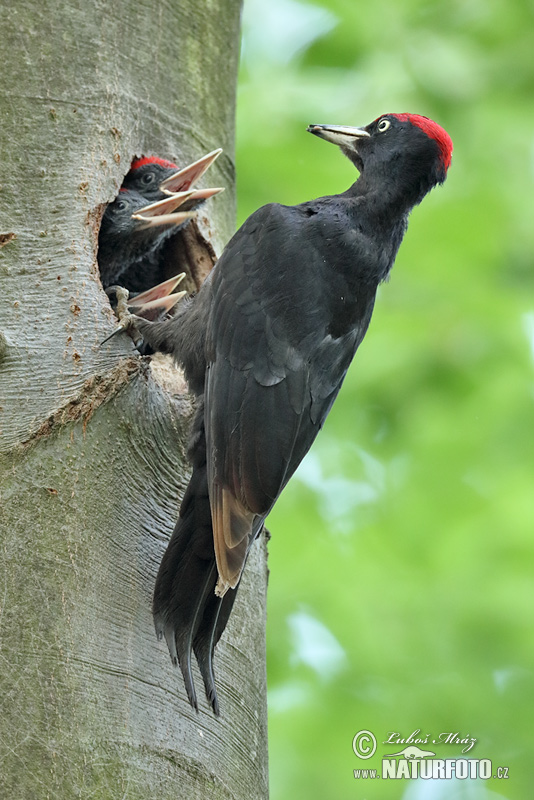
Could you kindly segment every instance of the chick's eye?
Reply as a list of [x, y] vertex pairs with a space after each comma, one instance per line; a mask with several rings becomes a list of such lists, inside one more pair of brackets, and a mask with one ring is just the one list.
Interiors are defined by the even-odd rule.
[[143, 175], [142, 180], [144, 184], [148, 185], [154, 182], [155, 176], [153, 172], [148, 172]]
[[121, 211], [125, 210], [128, 206], [128, 205], [127, 201], [123, 199], [118, 199], [120, 200], [116, 200], [113, 204], [113, 207], [115, 211]]
[[377, 127], [380, 132], [384, 132], [385, 131], [391, 127], [391, 122], [387, 119], [383, 118], [385, 119], [380, 120]]

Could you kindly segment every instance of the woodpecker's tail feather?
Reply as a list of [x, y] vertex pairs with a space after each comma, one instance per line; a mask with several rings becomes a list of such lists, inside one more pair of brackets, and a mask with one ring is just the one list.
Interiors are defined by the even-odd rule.
[[192, 674], [192, 652], [196, 657], [204, 683], [207, 697], [215, 714], [220, 714], [213, 671], [213, 657], [214, 649], [227, 623], [235, 598], [237, 589], [228, 591], [223, 599], [215, 595], [217, 575], [208, 491], [206, 466], [205, 462], [195, 467], [180, 509], [180, 516], [162, 560], [156, 581], [153, 604], [154, 621], [158, 638], [165, 637], [173, 663], [180, 666], [190, 704], [198, 711], [198, 703]]
[[237, 589], [229, 590], [223, 598], [216, 596], [214, 587], [218, 577], [216, 569], [215, 571], [213, 583], [210, 583], [211, 591], [206, 603], [201, 623], [193, 642], [193, 647], [204, 683], [207, 698], [215, 714], [219, 716], [219, 706], [215, 688], [213, 669], [213, 655], [215, 647], [226, 627], [236, 597]]

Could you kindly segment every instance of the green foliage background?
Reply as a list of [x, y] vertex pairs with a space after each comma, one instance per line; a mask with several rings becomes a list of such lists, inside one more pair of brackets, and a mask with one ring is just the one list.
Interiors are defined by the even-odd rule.
[[[449, 179], [416, 209], [389, 283], [381, 287], [372, 325], [321, 436], [271, 515], [268, 651], [272, 800], [299, 798], [518, 799], [531, 798], [533, 730], [534, 424], [534, 201], [534, 5], [525, 0], [359, 1], [333, 0], [308, 4], [291, 0], [246, 0], [238, 117], [238, 178], [240, 221], [264, 202], [294, 203], [343, 190], [357, 177], [352, 166], [335, 147], [305, 133], [308, 122], [364, 125], [386, 111], [410, 111], [430, 116], [446, 128], [456, 144]], [[381, 744], [391, 730], [405, 737], [417, 729], [431, 737], [450, 731], [479, 740], [468, 756], [510, 767], [508, 781], [430, 781], [354, 780], [352, 769], [381, 767], [381, 756], [403, 748]], [[379, 742], [375, 757], [363, 762], [352, 753], [352, 737], [362, 728], [373, 731]], [[461, 746], [436, 745], [438, 758], [461, 756]]]

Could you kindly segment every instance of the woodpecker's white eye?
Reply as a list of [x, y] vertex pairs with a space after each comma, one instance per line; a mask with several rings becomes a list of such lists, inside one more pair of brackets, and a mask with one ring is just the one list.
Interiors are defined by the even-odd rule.
[[390, 128], [391, 124], [391, 122], [387, 119], [385, 118], [380, 120], [377, 127], [380, 132], [383, 132]]

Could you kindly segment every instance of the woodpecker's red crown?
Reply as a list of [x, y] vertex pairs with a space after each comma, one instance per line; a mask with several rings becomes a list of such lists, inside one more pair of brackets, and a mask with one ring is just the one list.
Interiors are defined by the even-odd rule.
[[[404, 122], [408, 122], [420, 128], [426, 135], [435, 140], [440, 150], [443, 167], [447, 170], [450, 167], [453, 148], [452, 140], [448, 133], [439, 125], [431, 119], [421, 115], [405, 113], [391, 113], [383, 116], [387, 116], [394, 117], [400, 121]], [[382, 118], [378, 117], [376, 121]]]
[[152, 164], [157, 164], [165, 168], [170, 169], [178, 169], [176, 165], [168, 160], [164, 159], [155, 156], [143, 157], [135, 159], [132, 163], [131, 169], [137, 169], [145, 165]]

